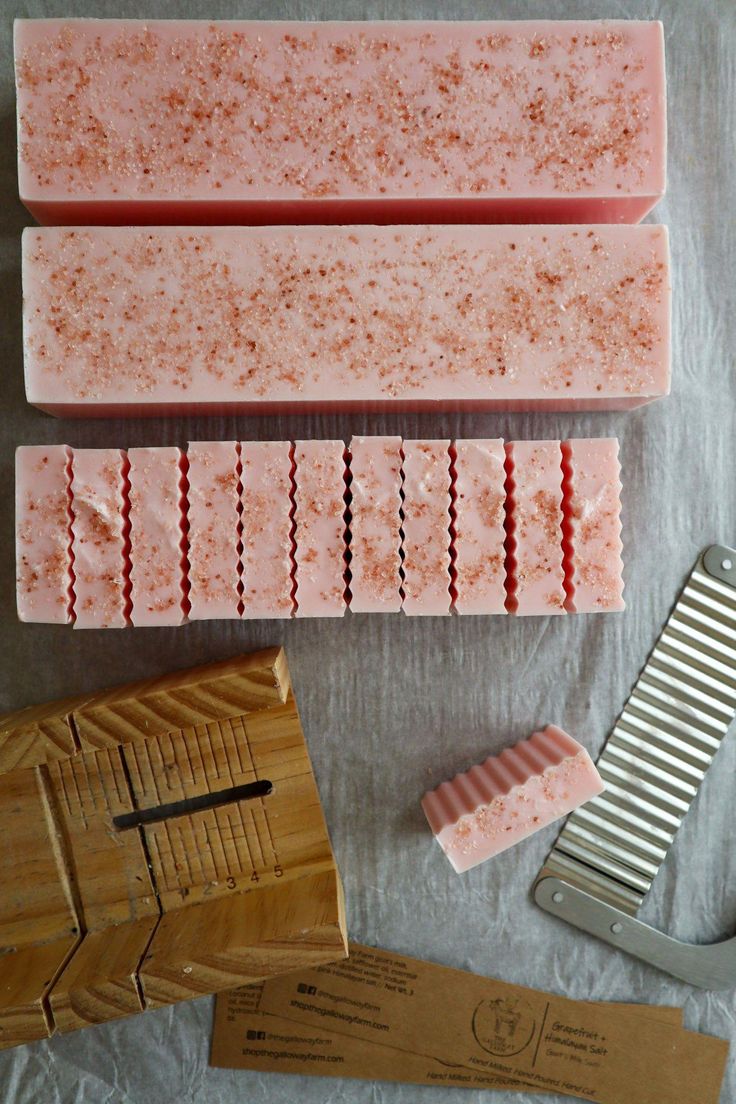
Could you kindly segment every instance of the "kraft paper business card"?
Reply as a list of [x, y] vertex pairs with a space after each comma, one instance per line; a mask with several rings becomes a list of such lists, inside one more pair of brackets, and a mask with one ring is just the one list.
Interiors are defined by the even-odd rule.
[[218, 997], [211, 1063], [229, 1067], [460, 1086], [560, 1092], [608, 1104], [717, 1104], [728, 1048], [726, 1042], [682, 1030], [678, 1010], [574, 1001], [351, 943], [348, 961], [289, 975]]

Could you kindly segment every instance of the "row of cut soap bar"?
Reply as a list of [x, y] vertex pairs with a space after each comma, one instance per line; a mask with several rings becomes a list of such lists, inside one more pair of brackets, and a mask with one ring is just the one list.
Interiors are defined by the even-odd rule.
[[349, 604], [354, 612], [403, 612], [412, 615], [474, 614], [542, 614], [623, 609], [618, 444], [615, 438], [504, 443], [500, 440], [410, 441], [395, 437], [356, 437], [347, 453], [343, 441], [190, 443], [187, 454], [176, 448], [70, 450], [67, 446], [24, 446], [16, 452], [17, 607], [22, 620], [75, 624], [79, 627], [179, 624], [186, 619], [248, 617], [341, 616]]
[[40, 222], [65, 224], [387, 222], [635, 222], [642, 218], [664, 192], [666, 131], [664, 51], [661, 23], [631, 21], [399, 22], [305, 23], [54, 19], [16, 21], [15, 40], [20, 196]]
[[23, 241], [24, 340], [27, 400], [52, 413], [74, 416], [285, 411], [340, 408], [427, 409], [625, 409], [668, 394], [670, 371], [670, 288], [668, 238], [664, 226], [487, 227], [111, 228], [25, 230]]

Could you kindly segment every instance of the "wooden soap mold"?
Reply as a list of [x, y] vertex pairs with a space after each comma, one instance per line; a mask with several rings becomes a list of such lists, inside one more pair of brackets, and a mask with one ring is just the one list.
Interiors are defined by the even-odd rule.
[[[0, 854], [0, 1049], [258, 980], [284, 971], [335, 960], [347, 954], [342, 892], [282, 649], [271, 650], [103, 692], [27, 709], [0, 718], [0, 812], [4, 845]], [[267, 778], [273, 785], [270, 795], [246, 800], [221, 800], [223, 792]], [[115, 821], [154, 808], [159, 819], [145, 826], [117, 827]], [[210, 807], [186, 812], [194, 796]], [[166, 816], [173, 802], [178, 815]]]
[[[573, 582], [574, 538], [571, 522], [573, 493], [569, 441], [561, 441], [560, 480], [561, 504], [561, 527], [560, 554], [565, 594], [564, 607], [554, 611], [560, 613], [576, 613]], [[505, 543], [504, 586], [506, 593], [506, 609], [499, 612], [512, 614], [516, 612], [516, 594], [517, 587], [514, 530], [514, 482], [513, 441], [506, 444], [505, 479], [502, 489], [505, 497], [506, 539]], [[455, 563], [454, 505], [456, 494], [456, 446], [463, 443], [459, 441], [448, 442], [448, 489], [447, 548], [450, 563]], [[289, 441], [292, 458], [291, 485], [291, 510], [292, 524], [289, 535], [291, 542], [291, 576], [294, 584], [291, 595], [293, 605], [292, 616], [296, 615], [298, 604], [298, 567], [295, 557], [296, 530], [293, 523], [297, 477], [293, 460], [295, 445]], [[180, 468], [182, 473], [181, 524], [183, 533], [188, 532], [186, 483], [187, 463], [186, 453], [182, 452]], [[345, 447], [345, 511], [347, 520], [350, 513], [350, 451]], [[349, 532], [346, 521], [345, 609], [350, 606]], [[126, 617], [130, 626], [130, 569], [129, 549], [126, 549], [127, 560], [124, 571], [123, 589], [127, 597]], [[456, 613], [453, 579], [448, 577], [448, 612]], [[74, 591], [72, 578], [70, 582], [70, 623], [74, 622]], [[236, 473], [239, 480], [242, 476], [240, 461], [240, 444], [234, 442], [237, 453]], [[183, 601], [182, 624], [187, 622], [188, 602], [185, 596]], [[68, 490], [70, 497], [70, 508], [74, 511], [70, 483]], [[233, 540], [237, 546], [238, 534], [234, 527]], [[123, 504], [123, 514], [127, 513], [129, 502]], [[240, 614], [246, 613], [241, 597]], [[74, 550], [70, 545], [70, 567]], [[619, 497], [621, 488], [619, 479], [618, 487]]]

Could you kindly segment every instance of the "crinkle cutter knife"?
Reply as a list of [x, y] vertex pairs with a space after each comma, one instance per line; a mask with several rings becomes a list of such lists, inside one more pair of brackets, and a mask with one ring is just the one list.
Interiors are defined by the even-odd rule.
[[702, 552], [597, 762], [607, 790], [574, 812], [568, 819], [533, 887], [534, 900], [546, 911], [665, 972], [701, 988], [720, 990], [736, 986], [736, 937], [706, 946], [681, 942], [637, 919], [638, 911], [736, 713], [736, 550], [715, 544]]

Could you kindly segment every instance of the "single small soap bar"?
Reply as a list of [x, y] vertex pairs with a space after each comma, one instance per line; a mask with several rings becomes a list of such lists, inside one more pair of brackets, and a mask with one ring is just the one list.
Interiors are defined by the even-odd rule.
[[462, 873], [512, 846], [565, 815], [604, 790], [603, 782], [586, 749], [560, 728], [550, 725], [530, 738], [472, 768], [424, 795], [422, 806], [433, 834], [456, 871]]
[[128, 462], [125, 453], [119, 449], [74, 449], [71, 461], [72, 536], [75, 628], [119, 628], [128, 625], [126, 587], [127, 564], [126, 545], [127, 473]]
[[563, 566], [562, 455], [559, 441], [518, 441], [505, 444], [507, 457], [511, 461], [510, 526], [508, 547], [510, 572], [507, 584], [510, 612], [521, 615], [564, 614], [566, 597]]
[[502, 614], [506, 612], [505, 525], [506, 481], [504, 443], [501, 439], [478, 440], [456, 440], [453, 450], [454, 487], [453, 494], [454, 521], [453, 528], [455, 610], [460, 614]]
[[345, 443], [341, 440], [299, 441], [295, 443], [295, 513], [296, 617], [342, 617], [346, 608], [346, 572], [345, 477]]
[[451, 486], [449, 440], [405, 440], [403, 448], [403, 540], [402, 549], [404, 589], [403, 611], [409, 615], [445, 615], [450, 613], [451, 604], [450, 581], [450, 490]]
[[292, 480], [293, 450], [292, 442], [266, 442], [242, 441], [241, 446], [242, 558], [243, 617], [247, 619], [266, 618], [290, 618], [294, 611], [293, 518]]
[[190, 442], [187, 451], [187, 501], [189, 584], [189, 619], [238, 618], [240, 601], [239, 513], [238, 446], [236, 442]]
[[618, 440], [614, 438], [568, 440], [562, 444], [563, 468], [567, 472], [570, 497], [566, 523], [569, 577], [568, 611], [581, 613], [624, 610], [621, 528], [621, 490]]
[[402, 441], [400, 437], [354, 437], [351, 441], [349, 454], [350, 494], [350, 607], [353, 612], [396, 612], [401, 610], [401, 517]]
[[17, 610], [20, 621], [65, 624], [72, 620], [71, 517], [70, 503], [71, 450], [65, 445], [20, 446], [16, 451], [16, 530]]
[[130, 491], [131, 618], [134, 626], [179, 625], [184, 621], [184, 580], [182, 467], [183, 459], [181, 449], [174, 447], [148, 447], [128, 450]]
[[20, 195], [37, 220], [48, 223], [139, 223], [470, 222], [634, 222], [642, 218], [664, 193], [666, 137], [664, 47], [661, 23], [636, 21], [388, 22], [244, 22], [74, 19], [16, 20], [15, 39]]
[[389, 411], [630, 409], [668, 393], [670, 384], [670, 289], [668, 241], [665, 227], [647, 226], [453, 226], [206, 228], [177, 227], [28, 228], [23, 235], [24, 360], [27, 400], [51, 413], [70, 417], [373, 410]]

